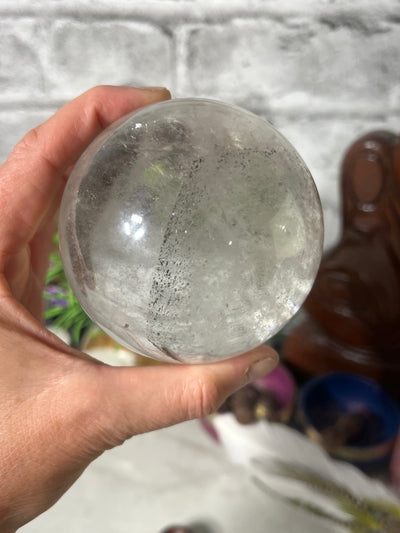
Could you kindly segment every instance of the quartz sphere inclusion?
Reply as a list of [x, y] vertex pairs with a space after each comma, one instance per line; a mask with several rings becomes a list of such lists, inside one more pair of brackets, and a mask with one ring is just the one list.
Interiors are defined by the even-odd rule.
[[109, 127], [91, 144], [75, 166], [63, 195], [59, 220], [59, 237], [61, 256], [68, 282], [86, 313], [110, 336], [133, 351], [159, 360], [199, 363], [228, 358], [260, 345], [277, 332], [301, 306], [314, 281], [321, 257], [323, 230], [320, 200], [310, 172], [292, 145], [265, 120], [238, 107], [210, 100], [189, 98], [171, 100], [140, 109]]

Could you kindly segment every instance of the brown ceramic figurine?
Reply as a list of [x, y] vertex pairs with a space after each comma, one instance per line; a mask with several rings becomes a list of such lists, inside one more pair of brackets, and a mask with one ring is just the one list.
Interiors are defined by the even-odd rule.
[[329, 371], [351, 371], [373, 377], [395, 392], [400, 393], [400, 137], [387, 132], [373, 132], [361, 138], [352, 145], [345, 156], [342, 169], [343, 230], [339, 244], [324, 256], [315, 284], [304, 306], [307, 316], [303, 324], [293, 331], [284, 345], [284, 356], [293, 366], [307, 374], [314, 375]]

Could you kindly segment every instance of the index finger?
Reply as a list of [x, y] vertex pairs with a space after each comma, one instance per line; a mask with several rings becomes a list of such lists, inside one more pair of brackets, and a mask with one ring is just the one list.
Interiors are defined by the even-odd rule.
[[30, 241], [40, 225], [58, 192], [61, 178], [68, 168], [73, 165], [91, 141], [107, 126], [124, 115], [136, 109], [152, 103], [170, 98], [169, 90], [162, 88], [147, 88], [141, 89], [126, 87], [101, 86], [90, 90], [68, 103], [47, 121], [29, 132], [17, 145], [0, 170], [0, 203], [2, 207], [0, 214], [0, 244], [2, 252], [12, 252], [20, 246]]

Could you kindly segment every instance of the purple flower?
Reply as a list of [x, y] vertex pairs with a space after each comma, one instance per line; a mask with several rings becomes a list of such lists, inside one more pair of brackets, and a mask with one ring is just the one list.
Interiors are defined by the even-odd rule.
[[48, 308], [55, 307], [68, 307], [69, 303], [68, 298], [68, 292], [67, 290], [56, 285], [50, 285], [45, 288], [45, 297], [47, 304]]

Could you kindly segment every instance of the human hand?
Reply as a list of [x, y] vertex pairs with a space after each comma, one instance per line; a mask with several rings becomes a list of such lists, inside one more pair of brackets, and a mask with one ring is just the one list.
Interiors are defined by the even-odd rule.
[[230, 360], [207, 365], [166, 365], [131, 368], [109, 367], [66, 345], [43, 326], [42, 293], [52, 239], [55, 228], [55, 217], [66, 180], [74, 163], [93, 138], [109, 124], [133, 109], [171, 97], [166, 89], [139, 89], [116, 87], [99, 87], [89, 91], [66, 105], [45, 123], [27, 134], [0, 169], [0, 470], [0, 533], [10, 533], [51, 506], [79, 476], [93, 459], [106, 450], [137, 434], [205, 415], [215, 410], [230, 394], [250, 381], [267, 373], [276, 366], [277, 356], [273, 350], [264, 346]]

